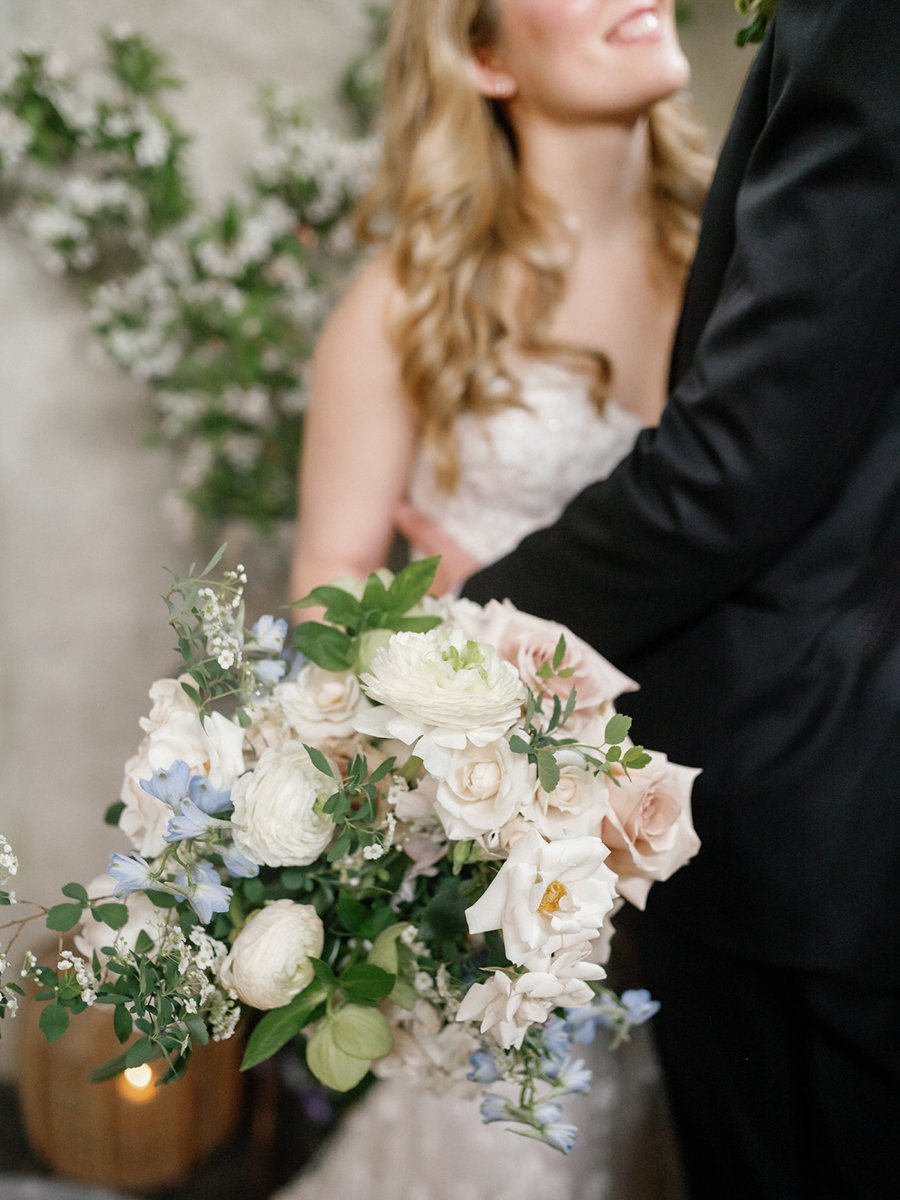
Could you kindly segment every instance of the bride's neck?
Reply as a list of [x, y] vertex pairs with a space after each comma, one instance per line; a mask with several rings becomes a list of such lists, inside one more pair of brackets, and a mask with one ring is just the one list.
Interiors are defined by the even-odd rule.
[[581, 236], [587, 240], [603, 239], [646, 227], [649, 218], [650, 162], [648, 121], [642, 118], [630, 124], [613, 124], [562, 128], [537, 119], [524, 118], [517, 129], [522, 171], [542, 193], [558, 204], [563, 211], [576, 221]]

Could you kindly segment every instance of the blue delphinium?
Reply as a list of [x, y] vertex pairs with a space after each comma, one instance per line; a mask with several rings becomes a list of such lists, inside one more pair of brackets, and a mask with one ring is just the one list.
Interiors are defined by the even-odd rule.
[[206, 776], [195, 776], [190, 779], [188, 790], [189, 799], [203, 812], [210, 815], [214, 815], [228, 809], [231, 805], [231, 789], [216, 790]]
[[114, 895], [120, 898], [151, 888], [155, 882], [149, 863], [135, 852], [128, 856], [116, 853], [111, 856], [107, 873], [116, 880]]
[[619, 998], [630, 1025], [635, 1026], [640, 1025], [651, 1019], [659, 1010], [661, 1006], [659, 1001], [654, 1000], [647, 989], [630, 989], [623, 992]]
[[212, 816], [200, 808], [190, 799], [184, 799], [179, 803], [177, 811], [169, 821], [164, 839], [169, 844], [192, 839], [207, 839], [215, 835], [218, 829], [230, 829], [230, 824]]
[[234, 846], [221, 849], [223, 861], [226, 869], [231, 876], [238, 878], [252, 878], [259, 874], [259, 865], [255, 863]]
[[282, 652], [288, 631], [288, 625], [286, 620], [282, 618], [277, 619], [270, 615], [262, 615], [251, 628], [251, 638], [247, 645], [248, 649], [254, 649], [269, 655], [277, 655]]
[[495, 1057], [489, 1050], [481, 1049], [470, 1055], [470, 1069], [466, 1076], [469, 1081], [485, 1084], [490, 1084], [495, 1082], [500, 1078], [500, 1074]]
[[542, 1072], [544, 1078], [553, 1083], [560, 1090], [560, 1094], [587, 1094], [591, 1091], [592, 1079], [592, 1070], [585, 1065], [584, 1060], [574, 1060], [567, 1057], [561, 1060], [549, 1060], [545, 1061]]
[[150, 779], [140, 781], [140, 786], [143, 790], [157, 799], [173, 808], [184, 798], [188, 795], [190, 776], [190, 769], [187, 763], [182, 760], [177, 760], [167, 768], [155, 771]]
[[545, 1125], [541, 1131], [541, 1140], [553, 1148], [567, 1154], [571, 1151], [577, 1139], [577, 1127], [571, 1124], [563, 1123]]
[[484, 1123], [489, 1123], [506, 1120], [514, 1119], [514, 1114], [511, 1110], [510, 1102], [501, 1095], [486, 1092], [482, 1097], [480, 1105], [480, 1112]]
[[203, 924], [208, 924], [214, 913], [224, 912], [228, 910], [233, 891], [222, 883], [214, 867], [208, 863], [202, 862], [190, 865], [190, 875], [186, 869], [182, 869], [173, 881], [179, 895], [186, 898]]

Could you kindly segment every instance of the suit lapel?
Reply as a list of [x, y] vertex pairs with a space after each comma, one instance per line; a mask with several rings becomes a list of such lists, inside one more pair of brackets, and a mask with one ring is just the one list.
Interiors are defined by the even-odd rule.
[[690, 366], [699, 340], [718, 297], [734, 246], [736, 198], [751, 154], [767, 115], [773, 39], [770, 31], [751, 68], [720, 156], [704, 211], [699, 244], [688, 282], [671, 361], [670, 389], [674, 389]]

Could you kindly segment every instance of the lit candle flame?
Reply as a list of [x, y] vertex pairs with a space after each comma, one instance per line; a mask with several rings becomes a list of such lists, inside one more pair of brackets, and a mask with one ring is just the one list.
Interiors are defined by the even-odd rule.
[[130, 1086], [138, 1091], [142, 1091], [149, 1087], [153, 1080], [153, 1072], [149, 1064], [144, 1064], [133, 1068], [126, 1069], [124, 1073], [125, 1078]]

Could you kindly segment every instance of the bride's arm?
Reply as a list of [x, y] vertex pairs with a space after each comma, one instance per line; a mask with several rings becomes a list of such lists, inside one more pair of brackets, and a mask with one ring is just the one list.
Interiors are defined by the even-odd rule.
[[367, 265], [322, 332], [314, 359], [311, 399], [305, 422], [299, 486], [299, 518], [291, 579], [292, 596], [299, 599], [313, 587], [342, 575], [362, 576], [385, 563], [394, 533], [394, 511], [405, 494], [416, 441], [415, 422], [400, 381], [398, 358], [388, 335], [389, 310], [396, 288], [387, 260], [381, 257]]

